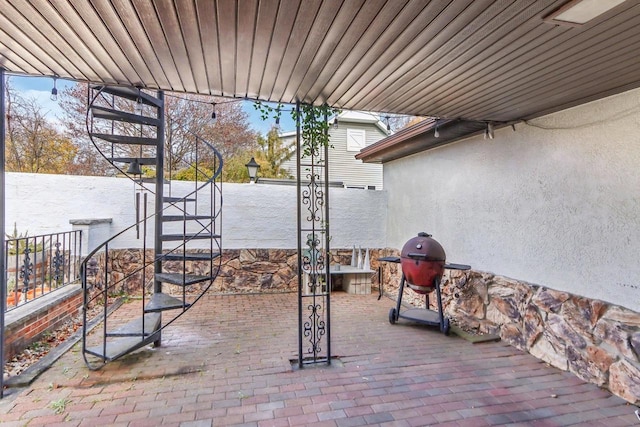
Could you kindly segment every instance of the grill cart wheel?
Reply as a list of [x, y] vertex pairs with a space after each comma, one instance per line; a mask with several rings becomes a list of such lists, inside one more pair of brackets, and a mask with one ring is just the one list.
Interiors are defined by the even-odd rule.
[[442, 329], [441, 331], [445, 336], [449, 336], [450, 328], [450, 321], [449, 319], [445, 317], [443, 321]]
[[396, 323], [397, 317], [397, 313], [395, 308], [391, 308], [389, 312], [389, 321], [392, 325]]

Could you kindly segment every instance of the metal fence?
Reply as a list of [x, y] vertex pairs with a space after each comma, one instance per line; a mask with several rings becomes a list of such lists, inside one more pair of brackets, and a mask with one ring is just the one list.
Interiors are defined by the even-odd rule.
[[81, 259], [81, 230], [42, 235], [8, 238], [5, 242], [6, 265], [5, 275], [7, 288], [6, 310], [10, 310], [77, 281], [80, 274], [79, 267]]

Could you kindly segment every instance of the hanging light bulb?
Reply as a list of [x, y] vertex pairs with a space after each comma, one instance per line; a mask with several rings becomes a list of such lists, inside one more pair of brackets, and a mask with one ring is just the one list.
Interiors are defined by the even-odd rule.
[[493, 124], [489, 122], [487, 122], [485, 131], [484, 132], [484, 139], [493, 139], [494, 137], [494, 131]]
[[53, 79], [53, 89], [52, 87], [51, 92], [50, 99], [53, 101], [57, 101], [58, 90], [57, 89], [56, 85], [57, 77], [54, 76]]
[[440, 137], [439, 126], [439, 118], [435, 118], [434, 134], [434, 138], [438, 138]]
[[333, 127], [334, 129], [338, 129], [338, 117], [336, 116], [334, 120]]
[[212, 106], [213, 108], [211, 116], [210, 121], [211, 124], [215, 124], [217, 120], [216, 105], [216, 103], [212, 103]]
[[139, 87], [138, 90], [138, 94], [134, 108], [135, 113], [140, 114], [142, 113], [142, 102], [141, 91]]
[[390, 116], [386, 116], [385, 119], [386, 119], [387, 127], [387, 131], [391, 131], [390, 120]]
[[279, 107], [276, 109], [275, 124], [279, 126], [280, 122], [280, 119], [281, 111]]

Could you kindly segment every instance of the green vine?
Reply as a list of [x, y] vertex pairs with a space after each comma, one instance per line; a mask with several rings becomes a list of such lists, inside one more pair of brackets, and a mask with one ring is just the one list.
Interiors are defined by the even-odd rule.
[[[329, 126], [326, 117], [339, 113], [340, 110], [331, 107], [327, 105], [317, 106], [306, 104], [300, 104], [300, 111], [301, 140], [302, 157], [309, 157], [319, 155], [320, 149], [325, 147], [334, 148], [330, 143]], [[278, 104], [275, 108], [256, 100], [253, 107], [260, 112], [262, 120], [267, 120], [271, 117], [279, 122], [283, 109], [283, 104]], [[291, 117], [297, 124], [298, 118], [298, 113], [296, 109], [292, 107], [291, 112]]]

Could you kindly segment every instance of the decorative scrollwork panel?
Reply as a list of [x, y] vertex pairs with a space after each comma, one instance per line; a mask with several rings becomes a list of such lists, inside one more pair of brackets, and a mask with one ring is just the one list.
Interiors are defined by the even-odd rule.
[[[327, 273], [329, 257], [328, 184], [327, 144], [304, 140], [305, 136], [300, 133], [300, 108], [298, 104], [297, 155], [298, 221], [299, 284], [299, 365], [319, 363], [330, 363], [330, 296], [331, 290], [330, 277]], [[308, 135], [319, 135], [311, 129], [307, 129], [306, 138], [314, 138]]]

